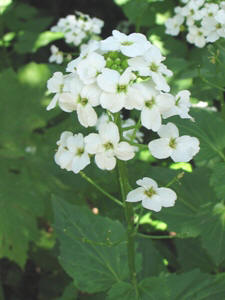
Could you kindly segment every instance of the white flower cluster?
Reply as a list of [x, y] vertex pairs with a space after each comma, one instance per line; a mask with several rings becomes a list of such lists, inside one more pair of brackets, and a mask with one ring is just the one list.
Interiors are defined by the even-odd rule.
[[51, 31], [56, 32], [60, 32], [64, 33], [66, 43], [70, 44], [74, 44], [75, 46], [79, 46], [85, 39], [89, 39], [93, 35], [99, 35], [104, 24], [104, 22], [100, 19], [96, 18], [92, 18], [88, 15], [77, 11], [75, 15], [69, 15], [64, 18], [60, 18], [57, 24], [51, 28]]
[[212, 43], [216, 41], [220, 38], [225, 38], [225, 0], [217, 4], [215, 3], [208, 3], [204, 0], [191, 0], [187, 1], [183, 0], [182, 2], [185, 3], [185, 6], [179, 6], [175, 8], [175, 15], [171, 18], [167, 19], [165, 23], [166, 27], [166, 33], [170, 35], [177, 36], [181, 31], [185, 30], [183, 23], [186, 22], [187, 29], [188, 33], [186, 37], [188, 42], [193, 44], [196, 46], [201, 48], [205, 46], [208, 42]]
[[[80, 124], [85, 127], [96, 126], [98, 133], [91, 133], [85, 137], [80, 133], [74, 135], [70, 132], [64, 132], [57, 143], [59, 147], [55, 156], [56, 163], [67, 170], [77, 173], [88, 165], [91, 157], [95, 156], [95, 162], [100, 169], [111, 170], [115, 168], [117, 159], [126, 161], [133, 158], [137, 149], [136, 142], [142, 142], [143, 134], [138, 130], [141, 125], [148, 129], [158, 133], [160, 138], [149, 142], [149, 150], [154, 157], [161, 159], [170, 157], [177, 162], [189, 162], [199, 150], [199, 142], [197, 138], [186, 136], [180, 136], [177, 127], [173, 124], [162, 125], [162, 120], [177, 115], [183, 118], [192, 118], [189, 114], [190, 105], [190, 92], [185, 90], [174, 96], [169, 92], [170, 88], [166, 81], [165, 76], [171, 76], [172, 72], [163, 64], [164, 58], [157, 47], [151, 44], [144, 35], [137, 33], [126, 35], [114, 29], [112, 36], [102, 41], [90, 44], [81, 51], [81, 55], [69, 63], [66, 70], [69, 73], [65, 75], [57, 71], [48, 81], [48, 91], [55, 94], [47, 109], [51, 109], [58, 105], [64, 112], [71, 112], [76, 111]], [[122, 122], [119, 127], [117, 121], [122, 109], [132, 110], [134, 109], [140, 112], [140, 121], [136, 124], [131, 118]], [[164, 190], [158, 189], [154, 183], [152, 192], [147, 193], [151, 187], [147, 185], [145, 195], [162, 195]], [[108, 112], [99, 118], [95, 110], [96, 105], [106, 110]], [[173, 195], [170, 204], [162, 199], [160, 206], [171, 206], [175, 199]], [[154, 210], [158, 211], [159, 207]]]

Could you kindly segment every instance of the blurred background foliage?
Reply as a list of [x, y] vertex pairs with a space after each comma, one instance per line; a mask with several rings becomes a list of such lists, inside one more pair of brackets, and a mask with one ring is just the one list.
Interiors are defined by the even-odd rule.
[[[164, 34], [164, 21], [172, 12], [178, 1], [136, 0], [66, 0], [44, 1], [0, 0], [0, 97], [1, 101], [0, 120], [0, 159], [1, 163], [0, 200], [0, 293], [8, 300], [22, 300], [26, 299], [39, 300], [106, 299], [105, 290], [113, 284], [94, 288], [90, 283], [96, 278], [96, 274], [87, 275], [87, 285], [77, 279], [78, 274], [71, 275], [70, 264], [72, 259], [80, 260], [82, 250], [77, 243], [75, 252], [65, 254], [68, 260], [58, 263], [59, 249], [53, 228], [53, 215], [51, 198], [63, 199], [65, 204], [57, 204], [54, 208], [59, 217], [59, 225], [65, 222], [59, 210], [65, 205], [64, 209], [69, 211], [69, 203], [76, 204], [77, 213], [82, 216], [84, 207], [90, 208], [93, 212], [123, 222], [123, 212], [116, 206], [89, 185], [78, 175], [63, 171], [56, 166], [53, 159], [57, 139], [62, 131], [67, 130], [88, 133], [88, 129], [82, 129], [74, 114], [67, 114], [57, 109], [46, 113], [46, 107], [51, 98], [46, 92], [46, 82], [56, 70], [64, 71], [64, 67], [48, 63], [50, 44], [53, 42], [63, 50], [72, 51], [70, 47], [63, 42], [62, 34], [50, 32], [50, 27], [56, 24], [59, 18], [71, 14], [76, 10], [104, 19], [103, 38], [108, 36], [115, 27], [126, 32], [138, 31], [146, 34], [150, 41], [159, 46], [163, 54], [167, 57], [166, 64], [175, 73], [169, 82], [174, 93], [182, 89], [190, 89], [193, 103], [207, 103], [210, 109], [193, 108], [192, 114], [196, 122], [172, 119], [179, 127], [181, 133], [197, 136], [201, 144], [201, 151], [190, 164], [171, 164], [170, 160], [157, 161], [145, 150], [140, 151], [129, 168], [130, 184], [134, 187], [136, 179], [150, 174], [161, 184], [165, 185], [172, 181], [179, 198], [175, 207], [156, 214], [147, 213], [141, 220], [141, 233], [160, 236], [176, 233], [181, 239], [138, 240], [137, 250], [142, 258], [139, 263], [144, 277], [176, 272], [181, 273], [188, 272], [195, 268], [205, 274], [191, 273], [184, 274], [186, 282], [194, 276], [200, 276], [205, 283], [212, 274], [222, 275], [225, 270], [225, 202], [225, 110], [224, 106], [225, 58], [225, 44], [223, 40], [199, 50], [187, 43], [182, 35], [175, 38]], [[93, 164], [87, 168], [87, 174], [100, 184], [106, 187], [107, 191], [118, 197], [117, 173], [100, 171]], [[165, 280], [165, 291], [171, 287], [176, 290], [176, 274], [159, 280]], [[70, 247], [70, 240], [63, 240], [63, 236], [59, 229], [59, 239], [62, 244], [62, 253]], [[220, 288], [221, 276], [217, 282], [220, 293], [216, 299], [222, 299], [224, 289]], [[130, 286], [125, 284], [119, 288], [131, 296]], [[93, 214], [84, 220], [87, 226], [91, 226]], [[111, 289], [107, 299], [116, 299], [114, 289]], [[146, 143], [153, 137], [143, 129]], [[153, 277], [148, 284], [157, 286], [158, 281]], [[122, 280], [126, 280], [126, 276], [118, 269], [118, 275]], [[122, 260], [124, 250], [122, 246], [117, 249]], [[141, 286], [145, 292], [147, 281], [143, 281]], [[205, 284], [208, 294], [215, 292]], [[88, 231], [87, 238], [95, 239]], [[154, 295], [159, 300], [157, 291], [153, 291]], [[71, 276], [75, 282], [76, 288], [72, 283]], [[116, 233], [115, 241], [119, 239]], [[107, 223], [110, 219], [103, 219]], [[100, 230], [100, 225], [95, 230]], [[135, 112], [132, 117], [136, 118]], [[64, 268], [70, 276], [65, 273]]]

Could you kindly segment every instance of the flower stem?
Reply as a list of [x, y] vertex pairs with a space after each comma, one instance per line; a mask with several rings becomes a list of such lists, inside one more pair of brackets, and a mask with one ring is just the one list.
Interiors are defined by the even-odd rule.
[[[130, 185], [128, 180], [127, 171], [126, 167], [125, 162], [118, 160], [117, 163], [118, 175], [121, 192], [122, 199], [124, 204], [125, 215], [127, 226], [127, 243], [128, 259], [128, 263], [130, 274], [130, 279], [133, 286], [135, 290], [137, 300], [139, 299], [138, 289], [137, 282], [136, 274], [135, 257], [135, 250], [134, 233], [135, 229], [134, 224], [134, 215], [133, 208], [132, 204], [125, 201], [127, 195], [130, 190]], [[119, 113], [118, 112], [115, 116], [115, 120], [117, 125], [119, 129], [120, 137], [121, 140], [123, 136], [122, 133], [121, 121]]]
[[103, 194], [113, 201], [119, 205], [123, 207], [125, 205], [122, 202], [110, 194], [102, 188], [97, 184], [89, 177], [82, 171], [81, 170], [79, 174], [85, 179], [85, 180], [91, 184], [98, 190]]

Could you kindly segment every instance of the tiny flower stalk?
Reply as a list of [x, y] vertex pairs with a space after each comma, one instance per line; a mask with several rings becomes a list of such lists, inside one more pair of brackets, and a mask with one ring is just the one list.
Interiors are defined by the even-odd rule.
[[[135, 237], [134, 214], [133, 207], [131, 203], [126, 202], [126, 198], [128, 193], [130, 190], [130, 185], [128, 180], [127, 171], [126, 165], [125, 162], [118, 160], [117, 164], [118, 176], [121, 192], [122, 199], [124, 204], [125, 216], [127, 224], [127, 242], [128, 260], [128, 264], [130, 273], [130, 277], [132, 284], [135, 289], [136, 295], [136, 299], [139, 299], [138, 292], [135, 261]], [[122, 138], [122, 131], [120, 115], [118, 112], [116, 115], [115, 113], [115, 121], [119, 129], [120, 134], [120, 138]]]

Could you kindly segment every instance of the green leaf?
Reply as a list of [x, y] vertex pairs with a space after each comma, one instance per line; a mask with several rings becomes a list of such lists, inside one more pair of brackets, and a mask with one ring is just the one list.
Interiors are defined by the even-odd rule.
[[0, 173], [1, 177], [0, 186], [0, 257], [6, 257], [18, 263], [23, 268], [26, 261], [29, 241], [34, 241], [38, 239], [39, 233], [36, 222], [36, 217], [41, 216], [43, 212], [43, 203], [36, 192], [32, 187], [32, 182], [26, 168], [23, 167], [23, 160], [9, 160], [1, 159], [1, 164]]
[[120, 299], [127, 300], [136, 299], [135, 291], [131, 284], [124, 282], [119, 282], [121, 283], [117, 283], [114, 285], [112, 287], [109, 291], [106, 299], [109, 300], [116, 300]]
[[176, 246], [178, 261], [181, 267], [182, 272], [185, 272], [190, 271], [193, 269], [198, 268], [203, 272], [205, 272], [210, 273], [216, 269], [214, 264], [211, 258], [206, 252], [206, 250], [202, 248], [201, 242], [199, 238], [194, 238], [196, 239], [175, 239], [174, 242]]
[[223, 299], [225, 292], [225, 274], [217, 275], [210, 275], [201, 273], [197, 270], [194, 271], [177, 275], [176, 274], [166, 275], [162, 275], [158, 277], [154, 277], [145, 279], [140, 283], [141, 299], [144, 300], [165, 300], [169, 299], [178, 300], [209, 300], [213, 299], [215, 300], [219, 300]]
[[56, 40], [63, 38], [63, 34], [59, 32], [57, 32], [45, 31], [38, 35], [32, 48], [32, 52], [34, 52], [38, 50], [39, 48], [43, 47]]
[[142, 270], [140, 274], [140, 278], [144, 278], [150, 276], [155, 276], [164, 271], [166, 271], [165, 265], [163, 263], [163, 258], [156, 249], [152, 240], [150, 239], [139, 238], [138, 241], [138, 250], [142, 255]]
[[74, 280], [76, 286], [83, 291], [91, 293], [108, 290], [114, 284], [128, 278], [128, 271], [126, 249], [126, 245], [121, 241], [125, 240], [125, 231], [122, 225], [117, 221], [113, 221], [107, 218], [95, 215], [88, 209], [77, 206], [70, 205], [55, 197], [53, 203], [55, 215], [55, 225], [56, 233], [60, 243], [60, 255], [59, 260], [65, 270]]
[[219, 200], [225, 200], [225, 180], [224, 182], [225, 174], [225, 163], [219, 163], [214, 166], [212, 171], [212, 175], [210, 179], [210, 183], [216, 193]]
[[16, 156], [23, 155], [26, 143], [28, 143], [29, 136], [34, 129], [44, 126], [48, 115], [43, 106], [41, 106], [41, 100], [43, 99], [43, 95], [46, 89], [46, 82], [50, 75], [47, 65], [42, 64], [30, 63], [19, 70], [19, 76], [13, 70], [9, 69], [6, 70], [0, 74], [0, 82], [2, 109], [0, 115], [0, 126], [2, 131], [1, 138], [1, 146], [0, 153], [9, 156]]
[[78, 295], [78, 291], [76, 287], [75, 287], [73, 283], [70, 283], [65, 289], [63, 295], [59, 298], [55, 300], [76, 300]]
[[225, 146], [225, 130], [224, 132], [225, 125], [225, 121], [220, 117], [219, 113], [212, 111], [201, 109], [195, 109], [190, 112], [191, 116], [195, 119], [195, 122], [191, 122], [190, 120], [183, 120], [176, 118], [171, 118], [177, 125], [180, 131], [180, 135], [184, 135], [184, 134], [197, 137], [200, 141], [200, 152], [193, 158], [198, 162], [203, 162], [208, 163], [209, 160], [217, 158], [217, 159], [221, 159], [225, 162], [225, 154], [223, 153]]

